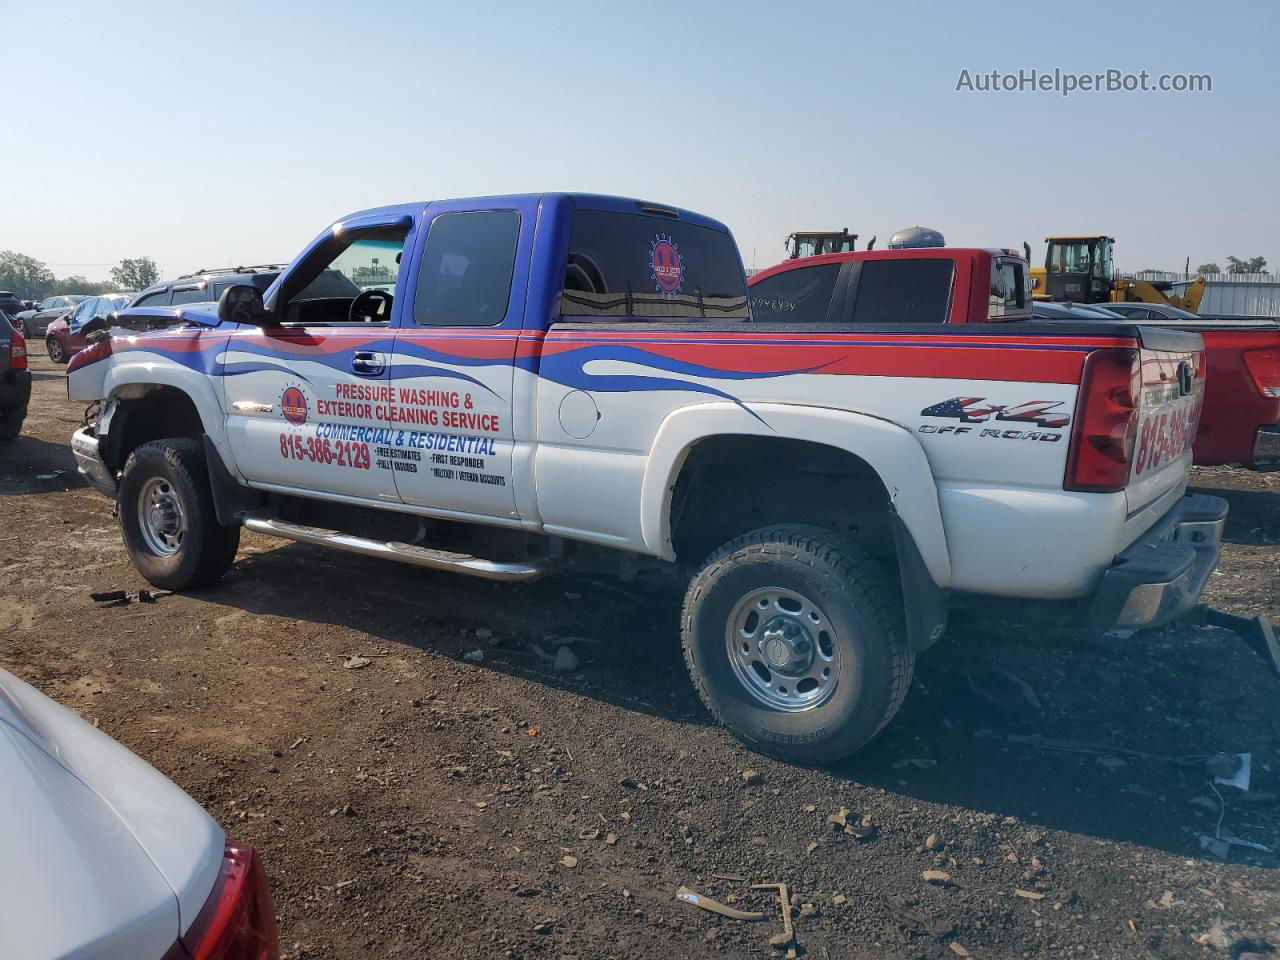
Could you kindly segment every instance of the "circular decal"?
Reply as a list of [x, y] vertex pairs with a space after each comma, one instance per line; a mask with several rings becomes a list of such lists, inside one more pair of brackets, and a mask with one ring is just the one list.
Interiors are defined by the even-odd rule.
[[306, 399], [302, 391], [296, 386], [288, 386], [281, 395], [281, 408], [284, 418], [290, 423], [298, 426], [306, 422], [308, 411]]
[[650, 249], [651, 276], [655, 283], [656, 291], [672, 297], [679, 292], [682, 286], [684, 277], [684, 266], [678, 247], [670, 237], [660, 234], [655, 237]]

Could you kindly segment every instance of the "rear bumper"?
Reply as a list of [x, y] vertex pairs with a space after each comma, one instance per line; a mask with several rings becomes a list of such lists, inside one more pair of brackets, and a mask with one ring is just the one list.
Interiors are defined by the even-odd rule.
[[10, 410], [15, 409], [24, 409], [28, 406], [30, 397], [32, 380], [30, 371], [26, 369], [11, 370], [6, 374], [0, 374], [0, 409]]
[[1187, 495], [1182, 498], [1140, 538], [1117, 556], [1114, 563], [1105, 573], [1093, 600], [1089, 617], [1090, 625], [1097, 630], [1136, 630], [1164, 625], [1185, 614], [1196, 605], [1210, 575], [1217, 564], [1228, 505], [1223, 498], [1204, 495]]
[[114, 499], [116, 494], [116, 479], [99, 454], [99, 444], [98, 439], [90, 427], [80, 427], [72, 436], [71, 447], [77, 463], [78, 471], [91, 486], [108, 497]]
[[1268, 466], [1280, 463], [1280, 423], [1259, 428], [1256, 434], [1250, 466]]

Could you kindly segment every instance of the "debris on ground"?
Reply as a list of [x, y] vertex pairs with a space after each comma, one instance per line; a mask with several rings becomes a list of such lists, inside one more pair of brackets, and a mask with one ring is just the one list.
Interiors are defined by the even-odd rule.
[[478, 648], [467, 652], [463, 656], [463, 660], [470, 662], [480, 662], [484, 660], [484, 651]]
[[580, 665], [580, 660], [574, 652], [569, 646], [560, 646], [557, 650], [553, 663], [553, 670], [557, 673], [571, 673], [577, 670]]
[[786, 951], [785, 956], [788, 960], [793, 960], [798, 956], [796, 941], [791, 919], [791, 898], [787, 883], [757, 883], [751, 885], [751, 889], [774, 890], [778, 892], [783, 925], [783, 932], [775, 935], [770, 939], [770, 944], [773, 948]]
[[696, 892], [682, 885], [677, 890], [675, 895], [676, 899], [713, 913], [732, 919], [747, 921], [754, 921], [763, 920], [765, 916], [762, 912], [738, 910]]
[[762, 785], [765, 781], [763, 774], [756, 770], [748, 768], [742, 771], [741, 776], [744, 784], [750, 786], [755, 786]]
[[924, 870], [921, 877], [927, 882], [934, 885], [946, 887], [953, 885], [952, 879], [948, 873], [940, 870]]
[[353, 670], [362, 669], [371, 665], [373, 661], [369, 658], [358, 654], [350, 656], [344, 660], [343, 665], [344, 669]]

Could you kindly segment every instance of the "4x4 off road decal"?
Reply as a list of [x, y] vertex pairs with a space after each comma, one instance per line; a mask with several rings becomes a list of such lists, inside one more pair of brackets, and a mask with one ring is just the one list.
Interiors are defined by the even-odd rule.
[[684, 267], [682, 258], [677, 245], [672, 238], [664, 234], [658, 234], [651, 244], [649, 253], [650, 257], [651, 277], [654, 281], [656, 291], [668, 297], [674, 297], [680, 293], [684, 278]]
[[921, 411], [921, 416], [960, 420], [965, 423], [985, 423], [992, 419], [1032, 424], [1039, 427], [1058, 428], [1066, 427], [1071, 422], [1071, 415], [1057, 410], [1063, 406], [1062, 401], [1032, 401], [1014, 405], [993, 403], [981, 397], [958, 397], [927, 407]]

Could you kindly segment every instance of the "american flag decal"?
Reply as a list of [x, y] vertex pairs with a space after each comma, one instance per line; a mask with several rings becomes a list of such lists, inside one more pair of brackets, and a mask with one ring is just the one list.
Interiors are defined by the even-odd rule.
[[1040, 427], [1059, 428], [1067, 426], [1071, 419], [1069, 414], [1054, 411], [1062, 407], [1062, 401], [1031, 401], [1015, 405], [995, 403], [981, 397], [957, 397], [923, 408], [920, 416], [948, 419], [956, 419], [966, 423], [983, 423], [992, 419], [1035, 424]]

